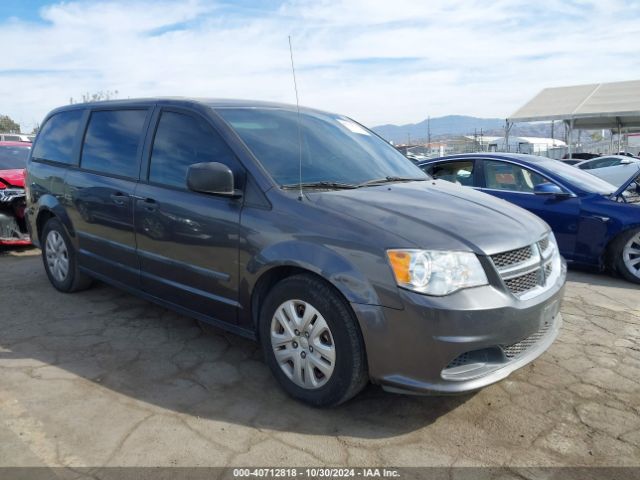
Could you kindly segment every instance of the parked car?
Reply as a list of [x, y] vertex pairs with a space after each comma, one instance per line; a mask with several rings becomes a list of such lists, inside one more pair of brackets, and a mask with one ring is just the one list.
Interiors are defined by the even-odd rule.
[[428, 157], [424, 155], [416, 153], [411, 152], [407, 152], [404, 156], [413, 162], [413, 163], [417, 163], [425, 160], [429, 158]]
[[576, 159], [561, 159], [560, 161], [565, 164], [568, 165], [575, 165], [583, 161], [584, 160]]
[[565, 154], [562, 158], [562, 160], [566, 163], [568, 163], [568, 161], [575, 160], [579, 161], [588, 160], [598, 157], [602, 155], [597, 154], [582, 152], [576, 152], [578, 153]]
[[0, 142], [0, 245], [27, 245], [31, 243], [27, 230], [25, 218], [24, 172], [32, 145], [20, 142]]
[[22, 134], [6, 133], [0, 133], [0, 142], [20, 142], [31, 143], [33, 136], [29, 135]]
[[619, 188], [579, 169], [545, 157], [504, 153], [506, 154], [471, 154], [450, 156], [431, 160], [420, 165], [423, 170], [434, 177], [448, 180], [491, 194], [525, 208], [545, 220], [553, 229], [562, 255], [571, 263], [610, 268], [617, 271], [628, 280], [640, 283], [640, 202], [634, 201], [630, 194], [636, 177], [630, 176]]
[[594, 159], [581, 162], [575, 165], [578, 168], [596, 176], [616, 186], [620, 186], [629, 179], [632, 173], [640, 168], [640, 159], [633, 157], [618, 155], [602, 156]]
[[87, 288], [93, 277], [195, 318], [260, 341], [274, 376], [289, 395], [314, 405], [335, 405], [352, 397], [370, 380], [396, 392], [457, 393], [476, 390], [506, 377], [544, 352], [558, 333], [566, 269], [549, 226], [537, 217], [507, 202], [445, 182], [434, 182], [379, 136], [347, 117], [295, 106], [247, 101], [154, 99], [104, 102], [68, 106], [52, 111], [42, 124], [28, 167], [28, 223], [34, 241], [41, 246], [45, 270], [53, 286], [64, 293]]

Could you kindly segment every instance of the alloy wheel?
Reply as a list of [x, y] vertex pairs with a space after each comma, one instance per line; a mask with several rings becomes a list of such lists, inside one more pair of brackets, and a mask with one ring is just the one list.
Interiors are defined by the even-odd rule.
[[623, 260], [626, 267], [630, 273], [639, 278], [640, 278], [640, 233], [638, 233], [630, 239], [625, 246], [623, 250]]

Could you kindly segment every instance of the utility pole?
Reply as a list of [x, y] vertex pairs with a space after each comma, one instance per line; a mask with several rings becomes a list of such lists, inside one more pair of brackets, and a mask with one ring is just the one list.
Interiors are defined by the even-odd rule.
[[431, 139], [430, 122], [430, 116], [428, 116], [427, 121], [427, 145], [430, 150]]

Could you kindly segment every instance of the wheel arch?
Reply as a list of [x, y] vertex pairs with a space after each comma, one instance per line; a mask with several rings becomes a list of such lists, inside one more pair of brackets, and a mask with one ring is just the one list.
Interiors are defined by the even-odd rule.
[[612, 265], [614, 250], [618, 241], [625, 235], [632, 230], [636, 230], [640, 229], [640, 223], [625, 225], [618, 230], [615, 234], [611, 236], [605, 247], [601, 256], [601, 263], [602, 267], [606, 269], [611, 267]]
[[74, 241], [75, 239], [75, 233], [71, 222], [65, 209], [56, 197], [50, 194], [46, 194], [39, 198], [35, 217], [36, 237], [38, 241], [41, 241], [42, 232], [46, 223], [50, 218], [54, 217], [58, 218], [64, 226], [70, 238]]
[[379, 304], [377, 293], [371, 284], [359, 270], [350, 262], [333, 251], [325, 247], [303, 242], [285, 242], [264, 251], [259, 255], [255, 256], [248, 265], [249, 274], [254, 280], [250, 289], [248, 305], [250, 309], [250, 320], [253, 327], [257, 329], [261, 306], [267, 294], [277, 283], [291, 276], [299, 274], [308, 274], [314, 276], [329, 285], [348, 303]]

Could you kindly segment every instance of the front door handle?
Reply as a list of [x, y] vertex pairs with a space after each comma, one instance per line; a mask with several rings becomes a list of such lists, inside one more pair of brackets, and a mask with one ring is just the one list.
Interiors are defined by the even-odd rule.
[[110, 197], [115, 204], [121, 206], [123, 206], [128, 200], [129, 196], [120, 192], [116, 192], [116, 193], [110, 195]]
[[153, 212], [157, 210], [157, 203], [154, 199], [150, 198], [145, 198], [140, 200], [143, 205], [143, 208], [149, 212]]

